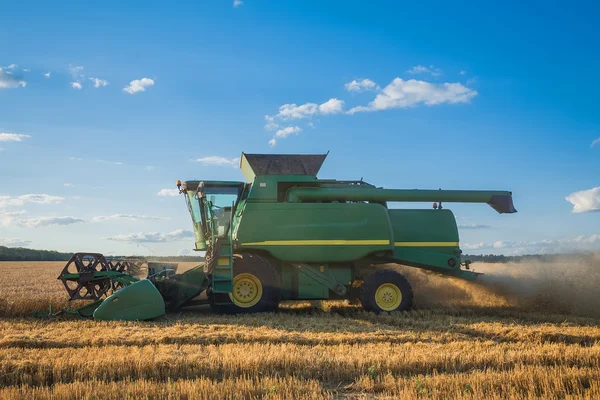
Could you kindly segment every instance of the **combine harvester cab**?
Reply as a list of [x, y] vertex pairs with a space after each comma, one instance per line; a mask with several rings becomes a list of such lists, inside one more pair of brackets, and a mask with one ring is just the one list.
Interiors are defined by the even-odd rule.
[[[213, 308], [218, 312], [239, 313], [274, 310], [281, 300], [299, 300], [359, 298], [365, 309], [377, 312], [409, 309], [412, 304], [412, 289], [404, 277], [394, 270], [367, 268], [378, 264], [397, 263], [464, 279], [475, 279], [477, 274], [468, 270], [469, 262], [462, 260], [457, 226], [453, 213], [441, 206], [447, 202], [486, 203], [500, 213], [515, 213], [511, 193], [507, 191], [407, 190], [378, 188], [363, 181], [322, 180], [316, 177], [327, 155], [271, 155], [242, 153], [240, 167], [247, 182], [227, 181], [188, 181], [177, 185], [185, 195], [194, 226], [196, 250], [206, 251], [205, 273], [208, 280], [207, 294]], [[434, 202], [434, 209], [388, 209], [388, 202]]]
[[[386, 264], [401, 264], [463, 279], [475, 279], [477, 274], [469, 270], [469, 262], [462, 260], [457, 226], [453, 213], [441, 206], [448, 202], [486, 203], [500, 213], [515, 213], [511, 193], [507, 191], [411, 190], [378, 188], [363, 181], [322, 180], [316, 177], [327, 155], [270, 155], [242, 153], [240, 166], [246, 181], [197, 181], [177, 182], [180, 193], [184, 194], [193, 223], [196, 250], [205, 252], [205, 263], [178, 275], [175, 264], [148, 263], [148, 274], [144, 280], [134, 276], [143, 262], [131, 260], [108, 261], [100, 254], [76, 253], [59, 276], [72, 300], [92, 300], [89, 304], [74, 311], [77, 315], [103, 320], [147, 320], [162, 316], [166, 310], [207, 303], [218, 313], [244, 313], [275, 310], [282, 300], [358, 299], [365, 309], [374, 312], [407, 310], [411, 307], [413, 294], [409, 282], [395, 269], [375, 266]], [[388, 202], [434, 202], [434, 209], [388, 209]], [[206, 290], [205, 298], [197, 297]]]

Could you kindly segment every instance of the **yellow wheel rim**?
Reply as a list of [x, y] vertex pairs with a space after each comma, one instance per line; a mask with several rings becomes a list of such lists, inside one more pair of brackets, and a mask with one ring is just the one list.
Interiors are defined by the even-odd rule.
[[249, 308], [257, 304], [261, 299], [263, 292], [262, 284], [256, 276], [248, 273], [243, 273], [235, 276], [233, 282], [233, 289], [231, 294], [229, 295], [232, 302], [239, 307], [244, 308]]
[[400, 290], [396, 285], [389, 283], [385, 283], [380, 285], [375, 294], [376, 305], [384, 311], [393, 311], [397, 309], [400, 305], [402, 301], [402, 294]]

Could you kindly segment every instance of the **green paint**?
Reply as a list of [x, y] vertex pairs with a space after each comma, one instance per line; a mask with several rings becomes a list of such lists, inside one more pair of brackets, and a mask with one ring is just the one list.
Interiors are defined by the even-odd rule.
[[[408, 190], [379, 188], [361, 181], [355, 182], [318, 179], [316, 175], [326, 155], [255, 155], [242, 153], [240, 166], [247, 183], [214, 181], [192, 181], [184, 183], [189, 201], [198, 203], [190, 207], [197, 240], [202, 240], [203, 245], [215, 243], [216, 236], [220, 237], [219, 254], [230, 258], [236, 252], [252, 252], [268, 255], [277, 266], [281, 278], [283, 299], [322, 299], [341, 292], [339, 285], [350, 288], [356, 274], [355, 265], [393, 262], [472, 280], [477, 274], [460, 269], [462, 261], [456, 220], [451, 211], [446, 209], [388, 209], [388, 202], [459, 202], [488, 204], [501, 213], [515, 213], [511, 193], [506, 191], [434, 190]], [[211, 284], [214, 291], [224, 293], [231, 289], [232, 267], [230, 263], [214, 271]], [[229, 219], [218, 215], [219, 210], [208, 206], [217, 201], [221, 193], [231, 192], [232, 188], [240, 188], [238, 199], [230, 210]]]
[[136, 282], [118, 291], [104, 300], [93, 314], [94, 319], [99, 320], [124, 320], [129, 321], [153, 319], [165, 314], [165, 304], [162, 296], [152, 283], [149, 280], [145, 279]]

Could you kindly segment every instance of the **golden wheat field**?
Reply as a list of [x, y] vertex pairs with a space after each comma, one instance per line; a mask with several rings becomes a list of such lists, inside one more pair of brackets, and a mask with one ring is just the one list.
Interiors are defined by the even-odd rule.
[[0, 399], [126, 399], [133, 398], [200, 399], [237, 398], [241, 399], [434, 398], [438, 399], [487, 398], [600, 398], [600, 282], [599, 278], [600, 257], [579, 262], [570, 258], [553, 264], [474, 265], [476, 270], [490, 272], [477, 284], [429, 275], [417, 270], [405, 270], [415, 290], [415, 309], [409, 312], [377, 315], [362, 311], [360, 306], [337, 302], [283, 304], [276, 313], [220, 317], [204, 307], [169, 315], [153, 322], [96, 322], [65, 316], [49, 319], [31, 318], [31, 312], [67, 306], [66, 294], [56, 277], [64, 263], [0, 263]]

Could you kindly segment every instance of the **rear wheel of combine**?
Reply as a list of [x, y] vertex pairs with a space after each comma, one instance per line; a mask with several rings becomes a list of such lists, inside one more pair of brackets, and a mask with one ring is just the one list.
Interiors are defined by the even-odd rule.
[[362, 305], [365, 310], [379, 313], [381, 312], [404, 311], [410, 309], [412, 305], [413, 295], [412, 289], [409, 283], [404, 276], [397, 272], [392, 270], [380, 270], [370, 275], [365, 281], [360, 293], [360, 300]]
[[278, 307], [281, 297], [281, 288], [280, 277], [273, 265], [264, 257], [254, 254], [243, 254], [234, 256], [234, 275], [231, 294], [213, 294], [211, 304], [213, 311], [220, 313], [248, 313], [272, 311]]

